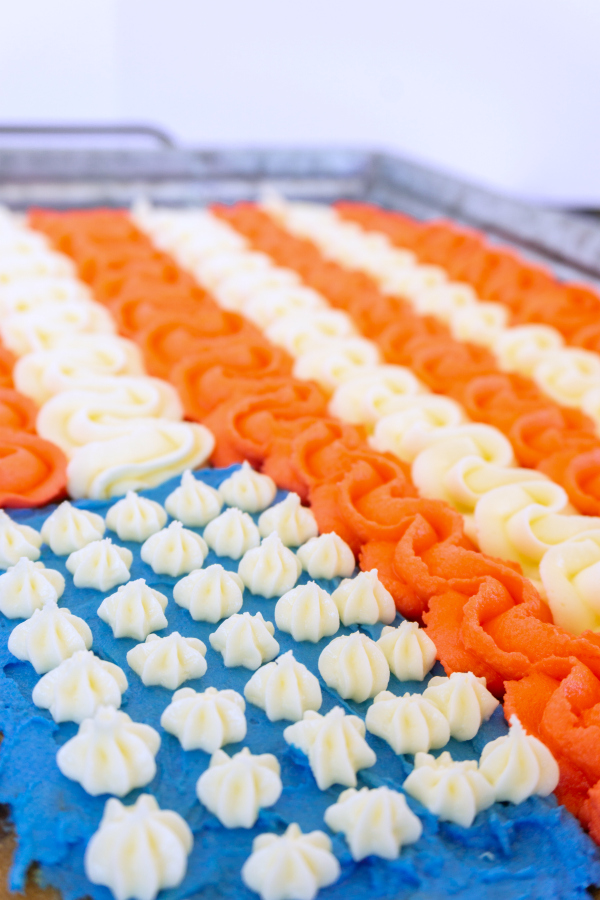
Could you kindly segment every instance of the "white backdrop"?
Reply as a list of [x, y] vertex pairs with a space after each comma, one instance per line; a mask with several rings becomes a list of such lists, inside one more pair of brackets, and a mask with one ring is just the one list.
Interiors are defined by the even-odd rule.
[[0, 0], [0, 122], [145, 121], [165, 126], [182, 142], [200, 144], [289, 144], [367, 146], [394, 150], [522, 196], [563, 203], [600, 205], [600, 0], [295, 0]]

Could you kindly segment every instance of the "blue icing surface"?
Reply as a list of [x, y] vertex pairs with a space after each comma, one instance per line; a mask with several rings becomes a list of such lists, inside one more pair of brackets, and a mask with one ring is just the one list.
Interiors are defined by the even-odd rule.
[[[342, 835], [330, 835], [343, 872], [338, 882], [320, 893], [324, 900], [359, 900], [364, 897], [392, 900], [428, 900], [447, 896], [463, 900], [540, 900], [548, 898], [584, 898], [589, 885], [600, 882], [600, 853], [573, 817], [551, 797], [535, 797], [518, 806], [500, 803], [479, 814], [470, 830], [439, 821], [409, 796], [408, 803], [424, 824], [420, 841], [403, 849], [396, 862], [372, 857], [355, 864]], [[195, 783], [210, 761], [203, 751], [183, 751], [177, 739], [160, 728], [160, 718], [173, 693], [160, 687], [145, 687], [126, 663], [126, 654], [137, 641], [113, 638], [111, 629], [95, 614], [105, 593], [75, 588], [64, 562], [44, 546], [41, 561], [65, 574], [67, 587], [59, 603], [87, 621], [93, 632], [95, 654], [121, 666], [130, 682], [121, 706], [134, 720], [150, 724], [162, 734], [155, 779], [141, 790], [133, 791], [124, 801], [129, 805], [143, 791], [155, 795], [160, 805], [184, 815], [195, 836], [185, 881], [177, 888], [161, 892], [159, 900], [256, 900], [257, 895], [245, 889], [239, 873], [257, 834], [266, 831], [283, 832], [289, 822], [297, 821], [304, 832], [319, 829], [329, 832], [323, 821], [324, 810], [338, 798], [342, 786], [319, 792], [305, 756], [284, 742], [283, 732], [289, 721], [270, 723], [263, 711], [247, 703], [248, 734], [244, 743], [254, 753], [272, 752], [280, 759], [283, 793], [275, 806], [262, 811], [254, 829], [227, 830], [196, 800]], [[72, 723], [55, 724], [47, 711], [35, 708], [30, 695], [38, 679], [31, 665], [12, 658], [6, 644], [15, 622], [0, 616], [0, 730], [5, 734], [0, 753], [0, 803], [9, 803], [19, 842], [10, 879], [13, 891], [23, 887], [29, 864], [39, 861], [42, 880], [57, 887], [68, 900], [88, 895], [96, 900], [111, 900], [111, 892], [86, 880], [83, 862], [85, 846], [99, 824], [107, 797], [91, 797], [76, 783], [61, 775], [55, 760], [57, 749], [76, 733], [78, 726]], [[176, 578], [155, 574], [139, 557], [140, 544], [126, 543], [135, 555], [130, 578], [143, 578], [170, 598], [166, 611], [169, 625], [160, 635], [175, 631], [201, 638], [207, 646], [205, 677], [185, 683], [199, 691], [211, 686], [242, 691], [252, 673], [244, 668], [227, 669], [207, 638], [218, 626], [195, 621], [171, 599]], [[368, 741], [378, 755], [375, 767], [358, 772], [359, 787], [387, 785], [398, 789], [412, 768], [412, 757], [396, 755], [384, 741], [368, 733]], [[478, 758], [484, 744], [508, 731], [500, 707], [470, 743], [451, 740], [446, 747], [455, 759]], [[318, 675], [317, 658], [330, 637], [316, 645], [296, 642], [288, 634], [275, 630], [282, 652], [292, 648], [296, 657]], [[369, 704], [344, 701], [320, 679], [323, 692], [322, 714], [338, 704], [364, 719]], [[243, 611], [260, 612], [273, 622], [276, 599], [267, 600], [245, 591]], [[52, 507], [43, 510], [11, 511], [13, 519], [39, 529]], [[388, 689], [397, 694], [423, 691], [428, 682], [399, 682], [392, 675]], [[218, 486], [235, 468], [194, 473], [208, 484]], [[142, 493], [161, 503], [180, 481], [175, 478], [160, 487]], [[113, 502], [83, 501], [76, 505], [105, 514]], [[217, 562], [236, 572], [238, 562], [210, 553], [204, 565]], [[377, 639], [382, 625], [363, 627], [365, 632]], [[321, 586], [331, 591], [338, 581], [320, 581]], [[242, 743], [225, 747], [230, 754], [242, 748]], [[432, 674], [444, 674], [437, 664]], [[303, 572], [299, 584], [310, 580]]]

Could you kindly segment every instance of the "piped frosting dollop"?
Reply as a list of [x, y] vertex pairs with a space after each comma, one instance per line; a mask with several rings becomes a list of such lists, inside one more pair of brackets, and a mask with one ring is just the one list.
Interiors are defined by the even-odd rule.
[[67, 555], [81, 549], [90, 543], [101, 540], [105, 532], [105, 522], [101, 516], [92, 512], [75, 507], [68, 501], [64, 501], [57, 508], [45, 521], [41, 530], [42, 540], [49, 546], [53, 553], [59, 556]]
[[415, 622], [404, 621], [397, 627], [385, 626], [377, 643], [387, 659], [392, 674], [401, 681], [422, 681], [434, 665], [436, 658], [436, 648], [434, 643], [424, 630]]
[[161, 889], [175, 887], [181, 883], [187, 870], [187, 858], [193, 846], [193, 835], [185, 820], [176, 812], [160, 809], [155, 798], [148, 794], [141, 794], [132, 806], [125, 806], [114, 797], [107, 801], [99, 828], [92, 836], [86, 849], [84, 863], [86, 876], [94, 884], [104, 885], [111, 890], [116, 900], [154, 900]]
[[250, 515], [238, 509], [232, 508], [226, 510], [210, 522], [204, 530], [204, 538], [209, 547], [219, 556], [224, 556], [234, 559], [240, 559], [248, 551], [259, 546], [260, 542], [260, 535], [257, 527]]
[[265, 620], [260, 612], [253, 615], [247, 612], [233, 615], [223, 621], [216, 631], [209, 636], [209, 640], [213, 649], [222, 654], [225, 667], [243, 666], [254, 671], [262, 664], [275, 658], [279, 652], [279, 644], [273, 636], [275, 630], [273, 624]]
[[237, 508], [248, 513], [257, 513], [267, 508], [273, 501], [277, 492], [276, 484], [269, 476], [256, 472], [247, 461], [244, 461], [240, 469], [235, 472], [220, 485], [219, 492], [221, 498], [228, 506]]
[[326, 809], [324, 816], [325, 823], [334, 831], [344, 833], [354, 860], [359, 861], [369, 856], [378, 856], [385, 859], [394, 859], [398, 857], [402, 846], [413, 843], [419, 839], [422, 833], [422, 826], [420, 820], [410, 809], [403, 794], [384, 786], [373, 789], [365, 787], [359, 790], [349, 788], [340, 794], [336, 803]]
[[242, 608], [244, 586], [241, 578], [235, 573], [228, 571], [218, 563], [203, 569], [194, 570], [174, 585], [173, 596], [176, 603], [189, 611], [194, 620], [215, 623], [238, 612]]
[[33, 689], [32, 700], [36, 706], [49, 710], [55, 722], [72, 721], [78, 723], [94, 715], [99, 706], [108, 705], [118, 708], [121, 703], [121, 696], [127, 688], [128, 684], [126, 676], [120, 667], [114, 664], [100, 659], [90, 650], [80, 650], [42, 677]]
[[92, 645], [92, 633], [86, 622], [63, 607], [59, 607], [52, 602], [33, 612], [32, 616], [15, 627], [9, 636], [8, 649], [17, 659], [29, 661], [38, 674], [43, 674], [55, 668], [78, 651], [89, 650]]
[[113, 544], [109, 537], [101, 540], [93, 541], [79, 550], [73, 552], [67, 557], [66, 566], [73, 576], [73, 580], [76, 587], [91, 588], [104, 592], [115, 586], [128, 581], [130, 576], [130, 570], [133, 560], [133, 554], [129, 549]]
[[35, 563], [27, 557], [22, 557], [17, 563], [0, 576], [0, 612], [8, 618], [29, 618], [35, 610], [42, 609], [47, 603], [56, 603], [64, 591], [65, 580], [61, 573], [52, 569], [46, 569], [41, 562]]
[[106, 525], [110, 530], [115, 531], [120, 540], [127, 541], [142, 542], [163, 528], [167, 520], [167, 516], [162, 506], [158, 503], [147, 498], [141, 497], [134, 491], [128, 491], [125, 497], [112, 506], [108, 511], [106, 517]]
[[287, 546], [298, 546], [318, 535], [318, 527], [313, 512], [302, 505], [300, 497], [294, 493], [290, 493], [284, 500], [264, 511], [259, 518], [258, 526], [261, 537], [266, 537], [274, 532], [278, 534], [282, 542]]
[[312, 579], [331, 579], [335, 577], [350, 577], [355, 569], [355, 557], [347, 543], [334, 532], [330, 532], [310, 539], [297, 550], [297, 556], [302, 566]]
[[374, 624], [378, 622], [391, 623], [396, 615], [396, 609], [393, 598], [378, 578], [378, 570], [360, 572], [354, 579], [344, 579], [332, 595], [332, 599], [336, 605], [343, 625], [347, 626], [353, 624]]
[[108, 793], [121, 797], [133, 790], [149, 783], [156, 774], [155, 758], [160, 746], [160, 736], [156, 730], [145, 724], [133, 722], [127, 714], [110, 706], [100, 706], [92, 718], [85, 719], [81, 724], [77, 734], [63, 745], [57, 753], [57, 765], [64, 776], [81, 784], [85, 791], [92, 796]]
[[454, 761], [448, 751], [444, 751], [437, 759], [426, 753], [417, 753], [415, 757], [415, 767], [404, 782], [403, 787], [405, 791], [420, 802], [433, 814], [444, 821], [450, 821], [465, 827], [470, 827], [477, 813], [491, 806], [494, 801], [494, 791], [488, 780], [479, 769], [476, 760]]
[[144, 579], [137, 579], [119, 587], [117, 591], [104, 599], [98, 609], [98, 616], [110, 626], [116, 638], [127, 637], [142, 641], [151, 633], [167, 627], [168, 622], [164, 612], [169, 601], [165, 595], [147, 585]]
[[33, 561], [39, 560], [40, 554], [40, 548], [42, 541], [41, 534], [29, 526], [16, 524], [4, 511], [0, 509], [0, 569], [7, 569], [14, 566], [24, 557]]
[[220, 749], [213, 754], [208, 768], [198, 779], [196, 790], [199, 799], [219, 820], [226, 828], [251, 828], [257, 820], [261, 808], [272, 806], [278, 800], [282, 790], [279, 764], [276, 757], [270, 754], [253, 755], [248, 748], [243, 748], [240, 752], [231, 757], [224, 751]]
[[414, 754], [440, 748], [446, 745], [450, 738], [450, 728], [447, 720], [439, 709], [419, 694], [406, 693], [402, 696], [397, 696], [388, 691], [383, 691], [375, 697], [366, 714], [366, 726], [369, 731], [385, 740], [397, 754]]
[[423, 696], [437, 707], [444, 715], [449, 723], [451, 736], [459, 741], [470, 740], [476, 735], [483, 721], [488, 720], [498, 705], [498, 700], [487, 690], [485, 677], [479, 678], [472, 673], [462, 673], [454, 672], [449, 677], [437, 676], [431, 678]]
[[141, 547], [140, 553], [142, 560], [148, 564], [156, 574], [166, 574], [176, 577], [190, 572], [201, 567], [208, 553], [208, 548], [203, 538], [190, 530], [185, 528], [181, 522], [173, 521], [170, 525], [148, 538]]
[[244, 689], [244, 697], [252, 704], [264, 709], [270, 721], [285, 719], [295, 722], [301, 720], [307, 710], [319, 710], [322, 704], [322, 695], [318, 679], [307, 667], [293, 658], [293, 651], [289, 650], [274, 661], [259, 668], [247, 683]]
[[324, 716], [311, 709], [305, 713], [302, 720], [287, 727], [284, 731], [284, 738], [288, 744], [295, 746], [308, 757], [310, 767], [320, 790], [325, 790], [333, 784], [340, 784], [350, 787], [356, 787], [356, 773], [361, 769], [373, 766], [376, 761], [376, 755], [365, 741], [366, 728], [364, 722], [358, 716], [346, 715], [342, 707], [335, 707]]
[[556, 788], [559, 778], [559, 767], [550, 750], [539, 739], [527, 734], [516, 715], [511, 715], [509, 733], [485, 745], [481, 754], [479, 770], [492, 786], [493, 794], [496, 801], [507, 801], [517, 804], [522, 802], [532, 795], [547, 796]]
[[195, 478], [191, 470], [186, 470], [182, 476], [180, 485], [165, 499], [165, 508], [172, 517], [191, 527], [203, 527], [220, 514], [223, 503], [219, 492], [199, 479]]
[[263, 539], [259, 546], [249, 550], [245, 553], [238, 566], [238, 573], [246, 587], [253, 593], [267, 598], [278, 597], [292, 589], [301, 573], [301, 565], [295, 554], [284, 545], [277, 533], [273, 533]]
[[319, 671], [326, 684], [336, 690], [343, 699], [351, 699], [357, 702], [363, 702], [386, 689], [389, 681], [390, 671], [386, 658], [376, 643], [366, 635], [355, 631], [353, 634], [340, 636], [331, 641], [320, 654], [318, 665]]
[[139, 675], [145, 686], [157, 685], [174, 690], [186, 680], [203, 677], [208, 666], [204, 658], [207, 648], [201, 640], [192, 637], [186, 638], [175, 632], [165, 637], [160, 637], [155, 634], [149, 634], [144, 643], [138, 644], [126, 653], [128, 665]]
[[275, 607], [275, 621], [279, 629], [291, 634], [295, 641], [308, 641], [316, 643], [324, 637], [334, 635], [339, 629], [340, 623], [338, 610], [330, 595], [313, 581], [305, 585], [301, 585], [288, 591], [280, 598]]
[[201, 693], [187, 687], [175, 692], [170, 703], [161, 716], [161, 725], [164, 730], [176, 736], [184, 750], [201, 749], [208, 753], [213, 753], [225, 744], [241, 742], [246, 736], [247, 726], [245, 715], [245, 702], [242, 696], [234, 690], [218, 690], [211, 686]]

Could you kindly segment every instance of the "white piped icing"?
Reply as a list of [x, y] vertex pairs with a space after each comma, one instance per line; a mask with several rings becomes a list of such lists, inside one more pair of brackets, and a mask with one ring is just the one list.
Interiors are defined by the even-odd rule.
[[386, 859], [394, 859], [398, 857], [402, 846], [413, 843], [419, 839], [422, 833], [422, 826], [420, 820], [410, 809], [403, 794], [387, 787], [372, 789], [365, 787], [357, 791], [351, 787], [340, 794], [336, 803], [326, 809], [324, 816], [325, 823], [334, 831], [344, 833], [354, 860], [359, 861], [369, 856], [376, 856]]
[[102, 540], [94, 541], [80, 549], [71, 553], [66, 560], [66, 567], [73, 576], [73, 580], [76, 587], [91, 588], [104, 592], [117, 585], [128, 581], [130, 576], [130, 570], [133, 560], [133, 553], [126, 548], [113, 544], [109, 537]]
[[335, 707], [324, 716], [312, 710], [307, 711], [302, 719], [284, 730], [284, 738], [288, 744], [296, 747], [307, 755], [311, 769], [320, 790], [325, 790], [333, 784], [340, 784], [350, 787], [356, 787], [356, 771], [373, 766], [376, 761], [376, 755], [365, 741], [366, 728], [364, 722], [358, 716], [346, 715], [342, 707]]
[[223, 621], [216, 631], [208, 637], [213, 650], [222, 653], [225, 667], [243, 666], [248, 669], [255, 670], [264, 663], [274, 659], [279, 652], [279, 644], [273, 636], [275, 630], [273, 624], [265, 620], [260, 612], [253, 615], [247, 612], [231, 616]]
[[396, 618], [396, 609], [393, 598], [378, 578], [378, 569], [360, 572], [354, 579], [344, 579], [332, 595], [332, 599], [336, 605], [343, 625], [360, 624], [374, 624], [378, 622], [390, 623]]
[[277, 493], [276, 483], [269, 476], [256, 472], [245, 460], [240, 469], [234, 473], [221, 484], [218, 491], [222, 500], [230, 507], [234, 507], [249, 513], [256, 513], [262, 511], [272, 503]]
[[253, 593], [268, 598], [279, 596], [292, 589], [301, 573], [301, 565], [296, 555], [284, 545], [277, 533], [273, 533], [263, 539], [259, 546], [247, 551], [241, 560], [238, 567], [238, 573], [246, 587]]
[[251, 828], [256, 823], [261, 808], [270, 807], [276, 803], [282, 791], [279, 762], [273, 754], [253, 755], [248, 748], [244, 748], [232, 757], [220, 749], [213, 754], [208, 768], [198, 779], [196, 790], [199, 799], [219, 820], [227, 828]]
[[201, 749], [208, 753], [213, 753], [225, 744], [241, 742], [246, 736], [247, 726], [245, 715], [245, 702], [242, 696], [234, 690], [218, 690], [211, 686], [201, 693], [187, 687], [175, 692], [170, 703], [161, 716], [161, 725], [164, 730], [176, 736], [184, 750]]
[[89, 650], [92, 645], [92, 632], [84, 620], [72, 614], [64, 607], [60, 608], [52, 601], [40, 609], [36, 609], [30, 618], [16, 626], [11, 633], [8, 642], [8, 650], [19, 659], [29, 661], [38, 674], [43, 674], [59, 666], [61, 662], [80, 650]]
[[204, 531], [204, 538], [209, 547], [219, 556], [224, 556], [234, 559], [240, 559], [247, 551], [260, 545], [260, 535], [257, 527], [250, 515], [238, 509], [231, 508], [226, 510], [208, 524]]
[[134, 789], [148, 784], [156, 774], [155, 758], [160, 746], [160, 736], [156, 730], [145, 724], [133, 722], [127, 714], [109, 706], [100, 706], [92, 718], [84, 720], [79, 727], [78, 733], [60, 748], [56, 756], [58, 767], [64, 776], [81, 784], [85, 791], [93, 796], [107, 793], [122, 797]]
[[442, 712], [449, 722], [451, 736], [459, 741], [470, 740], [476, 735], [483, 721], [487, 721], [499, 704], [498, 700], [487, 690], [485, 677], [478, 678], [472, 673], [460, 673], [456, 672], [447, 677], [438, 676], [431, 678], [423, 696], [432, 703]]
[[100, 659], [90, 649], [77, 652], [41, 678], [33, 689], [32, 700], [36, 706], [49, 710], [55, 722], [72, 721], [79, 723], [95, 714], [99, 706], [108, 705], [118, 708], [121, 703], [121, 696], [127, 688], [128, 684], [126, 676], [120, 667], [114, 664]]
[[8, 618], [29, 618], [35, 610], [42, 609], [47, 603], [56, 603], [65, 590], [65, 580], [61, 573], [52, 569], [46, 569], [43, 564], [39, 562], [35, 563], [26, 557], [22, 557], [17, 563], [0, 576], [0, 612]]
[[511, 715], [509, 733], [485, 745], [480, 758], [480, 771], [492, 786], [495, 801], [507, 801], [517, 804], [522, 802], [532, 795], [547, 796], [556, 788], [559, 778], [559, 767], [550, 750], [539, 739], [527, 734], [516, 715]]
[[297, 550], [297, 556], [302, 566], [312, 579], [331, 579], [335, 577], [348, 577], [352, 575], [356, 564], [354, 555], [348, 544], [333, 531], [310, 539]]
[[282, 595], [275, 607], [275, 619], [278, 629], [290, 633], [295, 640], [300, 641], [306, 640], [317, 643], [321, 638], [335, 634], [339, 629], [340, 623], [338, 610], [330, 595], [313, 581], [305, 585], [300, 585]]
[[319, 710], [322, 704], [322, 695], [318, 679], [306, 666], [296, 660], [291, 649], [273, 661], [259, 668], [247, 683], [244, 689], [244, 697], [251, 703], [265, 710], [270, 722], [285, 719], [295, 722], [301, 720], [307, 710]]
[[142, 542], [163, 528], [167, 520], [167, 516], [162, 506], [158, 503], [147, 498], [141, 497], [133, 491], [128, 491], [125, 497], [112, 506], [108, 511], [106, 517], [106, 525], [110, 530], [115, 531], [120, 540], [127, 541]]
[[103, 885], [110, 889], [116, 900], [154, 900], [161, 889], [175, 887], [181, 883], [187, 870], [187, 860], [193, 845], [193, 835], [185, 820], [176, 812], [160, 809], [155, 798], [148, 794], [141, 794], [132, 806], [125, 806], [114, 797], [107, 801], [99, 828], [92, 836], [86, 849], [84, 863], [86, 876], [92, 883]]
[[14, 566], [23, 557], [34, 561], [39, 559], [42, 537], [36, 530], [28, 526], [15, 523], [4, 511], [0, 509], [0, 569], [7, 569]]
[[434, 665], [436, 658], [436, 646], [423, 629], [414, 622], [404, 621], [397, 627], [385, 626], [377, 643], [387, 659], [391, 671], [399, 681], [422, 681]]
[[417, 753], [415, 757], [415, 767], [403, 784], [403, 789], [420, 802], [433, 814], [444, 821], [450, 821], [469, 828], [478, 812], [488, 808], [494, 803], [494, 791], [489, 782], [479, 769], [476, 760], [454, 761], [448, 751], [444, 751], [437, 759], [427, 753]]
[[174, 690], [186, 680], [203, 677], [208, 667], [205, 660], [206, 646], [202, 641], [194, 637], [185, 638], [176, 631], [165, 637], [160, 637], [155, 634], [149, 634], [144, 643], [138, 644], [127, 653], [127, 663], [140, 677], [145, 686], [157, 685]]
[[242, 879], [247, 887], [259, 894], [262, 900], [314, 900], [320, 888], [333, 884], [340, 876], [340, 865], [331, 850], [331, 841], [323, 831], [316, 831], [303, 834], [296, 823], [291, 823], [282, 836], [266, 833], [254, 838], [252, 855], [247, 859], [242, 868]]
[[147, 585], [144, 579], [137, 579], [119, 587], [117, 591], [104, 599], [98, 609], [98, 616], [111, 627], [115, 638], [127, 637], [142, 641], [151, 633], [167, 627], [168, 622], [164, 612], [169, 601], [165, 595]]
[[75, 507], [68, 501], [64, 501], [57, 508], [45, 521], [41, 530], [41, 538], [50, 548], [55, 555], [61, 556], [70, 554], [81, 549], [92, 542], [101, 540], [105, 532], [105, 523], [101, 515]]
[[174, 600], [180, 606], [188, 610], [194, 620], [215, 623], [238, 612], [242, 608], [244, 586], [241, 578], [235, 573], [227, 571], [218, 563], [205, 568], [193, 571], [174, 585], [173, 593]]
[[343, 699], [351, 699], [359, 703], [386, 690], [389, 681], [390, 671], [386, 658], [376, 643], [366, 635], [356, 631], [349, 636], [345, 635], [336, 638], [328, 644], [320, 654], [318, 665], [319, 671], [327, 685], [335, 689]]
[[287, 546], [298, 546], [305, 543], [311, 538], [318, 536], [318, 527], [312, 511], [301, 505], [300, 497], [294, 493], [290, 493], [284, 500], [264, 511], [259, 518], [258, 525], [260, 535], [264, 538], [276, 531], [282, 542]]
[[401, 698], [388, 691], [384, 691], [376, 696], [366, 715], [366, 726], [369, 731], [385, 740], [397, 754], [413, 754], [443, 747], [447, 744], [450, 738], [450, 728], [447, 720], [435, 705], [419, 694], [405, 693]]
[[143, 543], [140, 553], [142, 560], [148, 564], [156, 574], [166, 574], [177, 577], [190, 572], [195, 569], [201, 568], [208, 553], [208, 548], [203, 538], [190, 530], [185, 528], [181, 522], [175, 520], [167, 527], [152, 535]]
[[191, 470], [186, 470], [182, 476], [180, 485], [165, 499], [165, 508], [172, 517], [191, 527], [203, 527], [220, 514], [223, 503], [219, 492], [199, 479], [195, 478]]

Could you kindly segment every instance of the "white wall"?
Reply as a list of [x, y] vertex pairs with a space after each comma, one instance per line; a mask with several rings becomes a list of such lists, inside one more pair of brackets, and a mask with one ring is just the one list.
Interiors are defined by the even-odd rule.
[[165, 125], [182, 141], [200, 144], [346, 144], [394, 149], [511, 192], [562, 202], [600, 204], [600, 52], [600, 2], [594, 0], [247, 0], [0, 0], [0, 121], [134, 119]]

